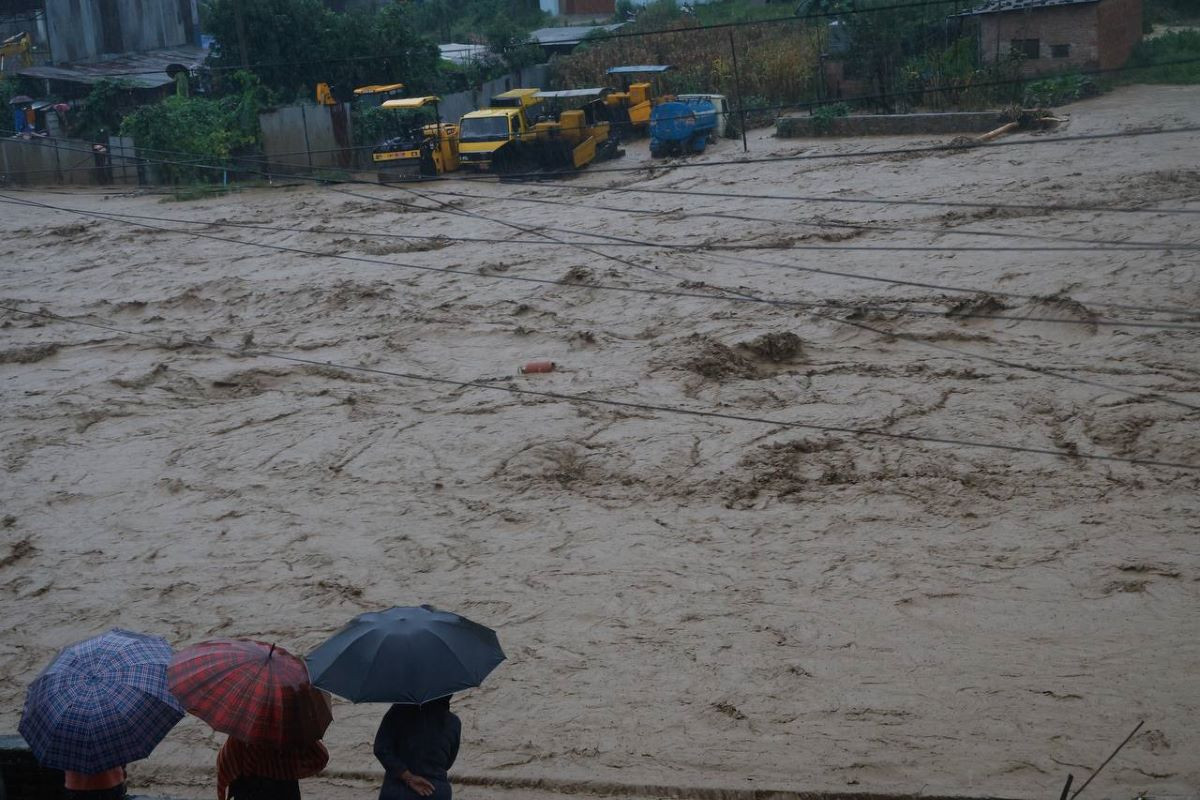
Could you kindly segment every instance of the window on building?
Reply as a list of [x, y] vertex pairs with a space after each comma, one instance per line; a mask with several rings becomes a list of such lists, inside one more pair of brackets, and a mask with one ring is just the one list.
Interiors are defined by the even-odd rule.
[[1010, 47], [1012, 54], [1021, 56], [1027, 59], [1038, 59], [1040, 56], [1040, 39], [1012, 39]]
[[1070, 56], [1071, 44], [1057, 44], [1055, 45], [1051, 45], [1051, 54], [1052, 58], [1067, 58]]

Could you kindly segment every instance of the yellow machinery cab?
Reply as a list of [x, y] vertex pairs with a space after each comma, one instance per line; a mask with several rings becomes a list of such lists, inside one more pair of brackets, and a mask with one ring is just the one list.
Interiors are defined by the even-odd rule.
[[494, 95], [489, 107], [470, 112], [462, 117], [459, 124], [459, 153], [462, 164], [480, 170], [494, 170], [497, 161], [519, 161], [517, 151], [522, 149], [523, 145], [533, 139], [531, 119], [536, 113], [536, 108], [541, 101], [536, 97], [541, 90], [534, 88], [518, 88]]
[[316, 104], [331, 106], [353, 100], [369, 105], [379, 106], [388, 98], [400, 95], [404, 87], [402, 83], [382, 84], [375, 84], [358, 87], [353, 90], [352, 95], [345, 94], [341, 86], [334, 86], [324, 81], [316, 85]]
[[[644, 133], [648, 128], [653, 107], [657, 101], [653, 85], [651, 81], [674, 68], [670, 65], [633, 65], [612, 67], [607, 70], [606, 74], [620, 77], [624, 90], [609, 93], [605, 99], [616, 115], [624, 114], [627, 119], [623, 120], [621, 127], [627, 127], [631, 133]], [[634, 80], [638, 76], [648, 76], [651, 80]]]
[[403, 111], [415, 111], [429, 107], [433, 108], [436, 121], [413, 127], [404, 134], [389, 139], [376, 147], [372, 155], [373, 160], [380, 169], [379, 177], [381, 182], [436, 176], [459, 169], [459, 126], [441, 121], [438, 96], [411, 97], [385, 100], [381, 107], [388, 110]]
[[28, 33], [21, 32], [0, 41], [0, 76], [24, 68], [33, 66], [32, 46], [32, 39]]
[[358, 87], [353, 90], [354, 96], [357, 101], [366, 101], [370, 105], [381, 106], [391, 98], [395, 98], [402, 94], [405, 85], [401, 83], [393, 83], [389, 84], [374, 84]]

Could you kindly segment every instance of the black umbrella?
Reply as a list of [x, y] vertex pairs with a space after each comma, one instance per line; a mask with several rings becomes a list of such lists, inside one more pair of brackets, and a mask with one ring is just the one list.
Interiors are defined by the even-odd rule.
[[20, 105], [31, 104], [34, 102], [33, 98], [23, 94], [21, 95], [17, 95], [13, 97], [8, 101], [9, 105]]
[[360, 615], [309, 655], [306, 659], [313, 684], [355, 702], [382, 702], [420, 704], [476, 686], [505, 658], [494, 631], [459, 615], [426, 606], [400, 607]]

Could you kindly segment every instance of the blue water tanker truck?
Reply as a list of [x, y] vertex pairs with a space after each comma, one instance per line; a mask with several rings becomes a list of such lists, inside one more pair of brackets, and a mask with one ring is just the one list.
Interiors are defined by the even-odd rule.
[[704, 152], [709, 140], [715, 136], [719, 118], [717, 108], [711, 100], [703, 98], [689, 98], [659, 104], [653, 109], [650, 122], [650, 153], [654, 157], [676, 156]]

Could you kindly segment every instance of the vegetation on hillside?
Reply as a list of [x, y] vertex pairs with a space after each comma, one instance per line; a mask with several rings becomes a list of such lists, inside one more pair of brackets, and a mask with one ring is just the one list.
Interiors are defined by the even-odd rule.
[[[1173, 32], [1140, 42], [1130, 59], [1128, 66], [1139, 68], [1121, 74], [1121, 83], [1150, 83], [1193, 84], [1200, 83], [1200, 30], [1185, 30]], [[1170, 63], [1188, 61], [1192, 63]]]
[[[635, 23], [621, 31], [666, 31], [655, 36], [602, 38], [553, 63], [555, 80], [562, 86], [604, 84], [610, 82], [603, 70], [612, 65], [644, 63], [671, 64], [678, 68], [661, 78], [660, 92], [720, 92], [736, 99], [730, 35], [737, 50], [744, 105], [750, 109], [772, 109], [784, 106], [815, 107], [836, 101], [823, 75], [822, 62], [842, 62], [847, 79], [854, 75], [854, 93], [865, 97], [855, 107], [888, 112], [919, 107], [941, 108], [987, 106], [1019, 99], [1021, 86], [1008, 83], [1016, 77], [1016, 64], [981, 65], [974, 37], [945, 21], [950, 6], [936, 3], [916, 9], [896, 9], [893, 0], [861, 0], [853, 6], [846, 0], [808, 0], [795, 9], [799, 17], [784, 17], [779, 6], [758, 7], [739, 1], [695, 7], [694, 13], [685, 13], [671, 0], [658, 0], [638, 14]], [[758, 19], [770, 22], [702, 31], [685, 31], [696, 26]]]
[[1177, 25], [1200, 22], [1200, 4], [1193, 0], [1145, 0], [1143, 7], [1146, 33], [1150, 31], [1151, 27], [1157, 25]]
[[[317, 0], [256, 0], [252, 3], [242, 3], [247, 62], [253, 65], [263, 84], [283, 99], [311, 98], [318, 82], [351, 87], [373, 83], [401, 82], [414, 92], [426, 92], [438, 89], [438, 50], [432, 42], [414, 31], [404, 4], [389, 4], [375, 11], [332, 12]], [[206, 11], [206, 23], [216, 42], [210, 61], [219, 76], [223, 69], [243, 64], [235, 0], [212, 0]]]

